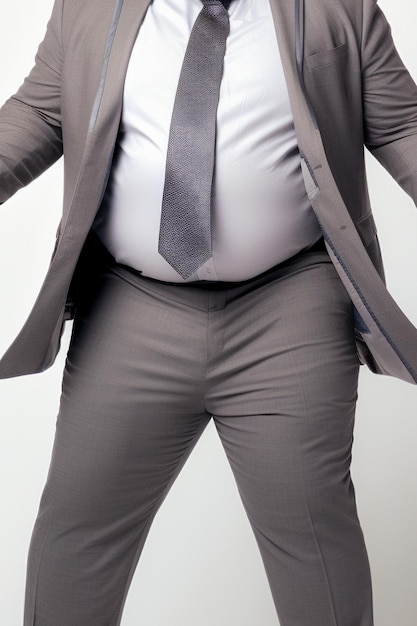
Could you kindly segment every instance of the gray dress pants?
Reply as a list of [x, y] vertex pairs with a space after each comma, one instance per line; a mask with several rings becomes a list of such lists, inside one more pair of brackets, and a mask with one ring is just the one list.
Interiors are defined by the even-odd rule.
[[199, 286], [166, 284], [144, 278], [115, 263], [103, 269], [77, 315], [66, 365], [52, 461], [32, 539], [28, 567], [25, 626], [119, 626], [125, 597], [153, 518], [209, 420], [213, 419], [230, 463], [265, 566], [281, 626], [373, 626], [369, 565], [355, 506], [354, 492], [349, 472], [359, 365], [353, 337], [352, 305], [325, 251], [304, 252], [260, 277], [240, 284]]

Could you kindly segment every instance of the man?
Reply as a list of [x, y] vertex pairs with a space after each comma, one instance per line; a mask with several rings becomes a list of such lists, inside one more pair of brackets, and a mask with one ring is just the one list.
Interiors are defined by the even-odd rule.
[[0, 363], [2, 378], [45, 370], [55, 359], [64, 318], [76, 317], [66, 368], [53, 458], [32, 540], [28, 571], [25, 626], [119, 624], [125, 596], [153, 517], [209, 419], [213, 418], [230, 462], [259, 545], [282, 626], [372, 626], [370, 575], [349, 473], [359, 358], [375, 371], [417, 382], [417, 332], [386, 292], [378, 243], [366, 189], [362, 147], [364, 143], [416, 200], [417, 89], [396, 54], [385, 19], [373, 0], [237, 1], [222, 4], [216, 0], [109, 0], [86, 3], [79, 0], [57, 0], [33, 73], [0, 112], [0, 199], [2, 203], [65, 153], [65, 186], [63, 215], [48, 276], [27, 323]]

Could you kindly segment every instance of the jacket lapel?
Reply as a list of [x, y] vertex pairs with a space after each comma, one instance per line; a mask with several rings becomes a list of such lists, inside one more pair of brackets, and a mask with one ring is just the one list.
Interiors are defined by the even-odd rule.
[[99, 85], [90, 117], [89, 130], [84, 157], [68, 215], [68, 223], [63, 225], [63, 234], [69, 235], [72, 240], [77, 239], [88, 231], [92, 224], [103, 195], [109, 174], [122, 111], [124, 81], [131, 53], [136, 37], [150, 0], [115, 0], [115, 4], [112, 21], [109, 26]]

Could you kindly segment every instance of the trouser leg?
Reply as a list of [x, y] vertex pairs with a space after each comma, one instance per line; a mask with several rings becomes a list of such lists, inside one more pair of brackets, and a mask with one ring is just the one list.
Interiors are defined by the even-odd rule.
[[119, 624], [124, 598], [153, 516], [208, 421], [201, 398], [201, 370], [196, 364], [205, 348], [200, 336], [199, 310], [190, 314], [175, 304], [168, 315], [164, 304], [155, 296], [138, 293], [136, 289], [115, 275], [109, 274], [102, 279], [90, 306], [77, 319], [65, 371], [62, 396], [51, 465], [32, 539], [28, 564], [25, 626], [114, 626]]
[[332, 265], [324, 263], [304, 270], [263, 288], [252, 303], [239, 301], [225, 313], [225, 327], [221, 355], [213, 369], [207, 405], [215, 416], [215, 421], [262, 555], [281, 626], [372, 626], [371, 583], [367, 556], [356, 510], [354, 492], [349, 472], [357, 386], [358, 366], [352, 331], [351, 305]]
[[167, 286], [146, 288], [139, 298], [135, 289], [109, 273], [78, 321], [68, 359], [52, 463], [33, 538], [29, 564], [25, 626], [117, 626], [128, 584], [152, 517], [209, 418], [213, 414], [259, 544], [282, 626], [372, 626], [369, 570], [355, 506], [349, 470], [358, 367], [352, 332], [351, 305], [332, 266], [308, 255], [279, 269], [273, 282], [261, 280], [226, 292]]

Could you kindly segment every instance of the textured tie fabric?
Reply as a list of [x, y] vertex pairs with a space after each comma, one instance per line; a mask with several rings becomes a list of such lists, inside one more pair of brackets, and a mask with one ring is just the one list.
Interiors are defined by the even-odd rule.
[[216, 0], [203, 0], [204, 5], [192, 29], [180, 75], [173, 111], [168, 146], [158, 251], [183, 278], [187, 279], [212, 256], [210, 208], [215, 152], [216, 117], [226, 44], [230, 28], [226, 4]]

